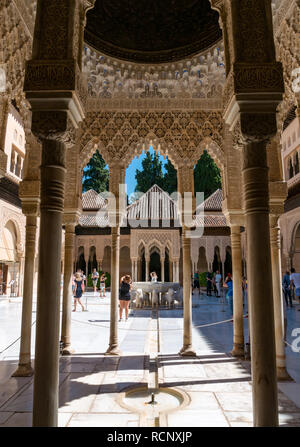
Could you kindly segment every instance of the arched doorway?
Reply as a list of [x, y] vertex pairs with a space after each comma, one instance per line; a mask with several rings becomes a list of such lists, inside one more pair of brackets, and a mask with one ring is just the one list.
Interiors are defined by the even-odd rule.
[[150, 273], [155, 271], [158, 277], [158, 281], [161, 281], [162, 276], [161, 275], [161, 265], [160, 254], [157, 248], [155, 247], [151, 250], [150, 255]]
[[104, 250], [104, 253], [102, 265], [102, 269], [105, 273], [109, 273], [110, 275], [111, 269], [111, 248], [110, 246], [106, 246]]
[[0, 278], [0, 295], [9, 294], [12, 296], [17, 296], [19, 291], [19, 274], [20, 266], [18, 254], [17, 249], [18, 239], [18, 235], [16, 226], [13, 221], [8, 221], [5, 226], [3, 230], [2, 237], [3, 246], [1, 247]]
[[220, 257], [220, 251], [218, 246], [216, 246], [214, 250], [214, 255], [213, 268], [213, 272], [220, 271], [222, 271], [222, 265]]
[[96, 248], [97, 247], [93, 246], [91, 247], [90, 248], [89, 258], [88, 265], [88, 274], [91, 274], [93, 269], [96, 268], [97, 270], [97, 263], [96, 252]]
[[226, 249], [226, 256], [224, 266], [224, 274], [225, 278], [228, 273], [232, 273], [232, 262], [231, 251], [231, 247], [227, 246]]
[[300, 223], [298, 223], [297, 226], [297, 228], [295, 232], [295, 235], [292, 248], [293, 257], [292, 260], [292, 266], [297, 272], [300, 271]]
[[197, 269], [199, 273], [207, 272], [208, 270], [208, 268], [206, 256], [206, 252], [205, 247], [203, 247], [203, 246], [199, 248], [199, 256], [198, 258]]
[[130, 254], [130, 250], [128, 246], [123, 246], [120, 250], [120, 277], [124, 276], [125, 275], [131, 275], [131, 265]]

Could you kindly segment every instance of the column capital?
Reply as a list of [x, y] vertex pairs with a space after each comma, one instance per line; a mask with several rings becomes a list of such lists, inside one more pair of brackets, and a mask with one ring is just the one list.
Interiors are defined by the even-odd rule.
[[81, 214], [81, 211], [78, 209], [70, 210], [66, 209], [64, 210], [63, 219], [63, 225], [67, 226], [74, 225], [74, 226], [78, 224], [79, 218]]
[[241, 227], [245, 225], [245, 216], [243, 210], [223, 209], [223, 213], [229, 226], [232, 227], [234, 226]]
[[288, 194], [288, 190], [287, 183], [282, 181], [277, 181], [279, 182], [269, 182], [269, 193], [270, 199], [269, 197], [270, 209], [270, 214], [278, 216], [277, 218], [279, 218], [284, 212], [284, 204]]
[[32, 131], [40, 139], [52, 138], [60, 141], [67, 145], [73, 145], [76, 137], [76, 129], [85, 116], [85, 105], [88, 93], [87, 84], [82, 74], [82, 49], [85, 13], [95, 2], [86, 0], [75, 0], [67, 3], [63, 0], [38, 0], [32, 54], [32, 59], [26, 63], [24, 90], [32, 109]]

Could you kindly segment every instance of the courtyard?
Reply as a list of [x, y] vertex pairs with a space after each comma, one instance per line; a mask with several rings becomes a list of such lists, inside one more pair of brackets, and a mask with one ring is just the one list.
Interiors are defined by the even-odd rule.
[[[104, 355], [109, 340], [110, 308], [110, 295], [100, 300], [99, 293], [86, 292], [83, 301], [88, 311], [72, 313], [71, 345], [75, 352], [71, 357], [60, 357], [59, 370], [59, 409], [58, 426], [63, 427], [245, 427], [253, 426], [250, 362], [236, 359], [229, 354], [232, 347], [233, 325], [227, 303], [217, 298], [195, 293], [192, 298], [194, 347], [198, 356], [194, 358], [178, 356], [182, 343], [183, 319], [183, 309], [132, 309], [128, 321], [118, 322], [120, 348], [123, 354], [119, 357]], [[11, 374], [16, 370], [18, 363], [22, 302], [18, 297], [0, 301], [0, 427], [24, 427], [32, 425], [33, 377], [12, 378]], [[300, 426], [300, 371], [299, 352], [293, 352], [292, 344], [295, 339], [292, 335], [293, 328], [300, 327], [300, 307], [295, 303], [295, 307], [287, 309], [286, 354], [287, 371], [295, 381], [278, 383], [279, 426]], [[157, 389], [158, 385], [161, 391], [170, 389], [178, 392], [179, 402], [173, 393], [164, 405], [171, 410], [160, 412], [160, 406], [145, 405], [152, 398], [148, 390]], [[34, 298], [32, 322], [33, 326], [32, 349], [34, 354], [36, 303]], [[244, 318], [244, 340], [248, 341], [248, 318]], [[128, 391], [143, 387], [136, 400]], [[160, 395], [156, 396], [159, 405]]]

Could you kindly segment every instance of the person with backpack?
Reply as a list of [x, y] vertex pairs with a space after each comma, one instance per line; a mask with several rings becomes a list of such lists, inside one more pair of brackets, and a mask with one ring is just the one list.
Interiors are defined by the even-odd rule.
[[229, 304], [231, 314], [233, 317], [233, 284], [232, 277], [230, 273], [228, 273], [224, 283], [223, 285], [227, 290], [226, 298]]
[[94, 291], [94, 294], [96, 294], [97, 290], [97, 283], [99, 278], [99, 274], [96, 269], [97, 268], [94, 268], [92, 274], [92, 279]]
[[126, 321], [128, 320], [129, 306], [129, 305], [131, 298], [130, 292], [132, 288], [132, 283], [130, 275], [126, 275], [121, 278], [120, 285], [119, 295], [120, 307], [120, 317], [119, 321], [122, 321], [123, 309], [125, 309], [125, 317]]
[[293, 307], [292, 303], [291, 286], [290, 274], [289, 271], [286, 271], [285, 275], [283, 276], [282, 283], [283, 292], [286, 303], [287, 308], [289, 304], [290, 302], [290, 307]]
[[80, 273], [78, 271], [75, 275], [75, 279], [74, 296], [74, 307], [73, 312], [76, 312], [77, 301], [81, 306], [83, 311], [85, 310], [83, 305], [81, 302], [81, 298], [84, 292], [84, 284], [83, 279]]

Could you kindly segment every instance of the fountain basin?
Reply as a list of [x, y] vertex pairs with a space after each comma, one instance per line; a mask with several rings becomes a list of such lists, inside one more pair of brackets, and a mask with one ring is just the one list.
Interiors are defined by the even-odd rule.
[[[155, 426], [166, 426], [166, 415], [172, 412], [177, 411], [182, 409], [190, 403], [190, 399], [187, 393], [176, 388], [171, 388], [161, 387], [155, 390], [150, 389], [146, 386], [139, 386], [137, 387], [132, 387], [128, 388], [118, 396], [117, 400], [119, 405], [129, 411], [140, 414], [141, 421], [144, 421], [145, 426], [149, 425], [149, 421], [152, 421]], [[152, 393], [154, 393], [155, 404], [151, 404], [152, 397]]]

